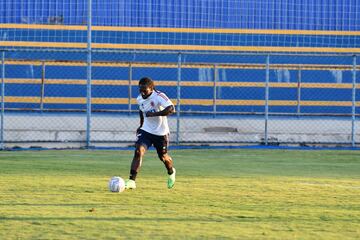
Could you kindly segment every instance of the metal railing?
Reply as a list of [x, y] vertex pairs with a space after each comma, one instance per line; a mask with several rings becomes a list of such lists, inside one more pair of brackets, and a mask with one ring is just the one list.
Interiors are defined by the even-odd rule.
[[[176, 137], [173, 141], [177, 144], [188, 143], [258, 143], [271, 144], [270, 139], [274, 139], [271, 124], [274, 116], [287, 117], [287, 123], [290, 127], [297, 122], [288, 120], [292, 117], [310, 117], [325, 118], [330, 116], [351, 119], [351, 130], [340, 140], [307, 140], [303, 141], [295, 140], [275, 140], [280, 143], [327, 143], [356, 145], [359, 141], [357, 139], [357, 127], [359, 112], [359, 104], [356, 96], [359, 89], [359, 83], [356, 73], [359, 69], [356, 56], [343, 56], [345, 64], [307, 64], [303, 62], [283, 63], [271, 63], [271, 59], [276, 57], [269, 54], [264, 56], [265, 63], [204, 63], [185, 61], [187, 52], [177, 54], [177, 62], [100, 61], [93, 61], [89, 58], [86, 62], [66, 60], [25, 60], [10, 58], [6, 58], [6, 52], [2, 51], [2, 62], [1, 143], [3, 149], [6, 142], [31, 142], [31, 139], [22, 139], [13, 140], [7, 132], [6, 124], [4, 118], [15, 111], [27, 114], [37, 112], [86, 113], [86, 125], [80, 130], [86, 134], [73, 141], [86, 142], [86, 148], [97, 142], [116, 142], [116, 139], [98, 140], [92, 138], [91, 133], [95, 131], [92, 127], [93, 114], [100, 113], [126, 113], [130, 119], [137, 108], [135, 102], [137, 80], [134, 76], [145, 75], [147, 71], [156, 69], [157, 73], [155, 77], [161, 79], [156, 83], [166, 92], [170, 91], [170, 96], [176, 105], [176, 123], [172, 126]], [[224, 138], [217, 139], [217, 135], [226, 134], [217, 132], [221, 128], [226, 129], [227, 124], [232, 125], [241, 118], [252, 116], [264, 121], [263, 131], [255, 133], [263, 137], [235, 140]], [[182, 126], [183, 119], [187, 116], [196, 117], [203, 116], [205, 127], [201, 130], [206, 132], [202, 139], [185, 140], [183, 135], [190, 134], [192, 126], [190, 122], [185, 130]], [[347, 77], [345, 82], [323, 81], [316, 82], [312, 79], [307, 80], [303, 73], [305, 71], [317, 71], [317, 74], [332, 73], [336, 70], [346, 74], [351, 73], [351, 82]], [[351, 90], [351, 98], [342, 93], [338, 96], [326, 96], [326, 100], [318, 100], [319, 96], [309, 99], [309, 94], [306, 90], [329, 89], [338, 91]], [[10, 67], [15, 70], [20, 66], [38, 66], [39, 70], [36, 78], [18, 77], [11, 71], [5, 71]], [[25, 90], [23, 96], [16, 95], [6, 91], [7, 85], [11, 86], [12, 91], [17, 92], [16, 88], [20, 89], [35, 85], [39, 87], [38, 97], [32, 94], [29, 98]], [[277, 81], [271, 74], [275, 71], [284, 70], [291, 71], [290, 81], [282, 82]], [[84, 73], [82, 79], [62, 78], [65, 67], [74, 67], [74, 75], [80, 70]], [[199, 69], [208, 69], [211, 74], [208, 82], [200, 81], [199, 74], [185, 72]], [[218, 74], [221, 70], [223, 74], [231, 70], [240, 76], [229, 81]], [[338, 111], [307, 111], [301, 108], [336, 108]], [[67, 96], [75, 94], [79, 86], [86, 86], [86, 91], [81, 92], [80, 96]], [[49, 87], [54, 90], [57, 86], [59, 90], [53, 96], [46, 91]], [[237, 97], [238, 92], [247, 93], [243, 89], [257, 93]], [[116, 79], [117, 69], [124, 69], [122, 78]], [[225, 119], [222, 127], [210, 119]], [[52, 141], [51, 139], [41, 140], [34, 138], [33, 142]], [[254, 81], [254, 75], [264, 77]], [[96, 88], [109, 87], [102, 92]], [[234, 128], [230, 127], [228, 134], [232, 134]], [[274, 95], [280, 95], [280, 99], [273, 99]], [[111, 90], [121, 86], [121, 91]], [[252, 107], [259, 109], [251, 111], [247, 109]], [[131, 142], [131, 138], [119, 142]], [[54, 74], [56, 78], [47, 77]], [[204, 89], [212, 89], [205, 93]], [[207, 129], [213, 129], [210, 134]], [[348, 64], [350, 57], [352, 64]], [[94, 74], [101, 77], [94, 78]], [[287, 99], [288, 92], [292, 92]], [[236, 128], [239, 135], [242, 133]], [[275, 134], [288, 134], [284, 132]], [[176, 72], [176, 77], [171, 75]], [[247, 124], [252, 124], [250, 119]], [[289, 55], [292, 59], [295, 55]], [[170, 69], [171, 73], [165, 72]], [[276, 94], [271, 93], [276, 90]], [[283, 110], [288, 108], [293, 110]], [[351, 111], [346, 110], [351, 107]]]

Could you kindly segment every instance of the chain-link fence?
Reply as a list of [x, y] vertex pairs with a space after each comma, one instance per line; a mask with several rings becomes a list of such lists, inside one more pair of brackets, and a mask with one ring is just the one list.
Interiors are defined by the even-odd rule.
[[138, 108], [135, 100], [138, 94], [138, 80], [145, 75], [154, 79], [158, 90], [165, 92], [176, 106], [177, 112], [169, 118], [172, 144], [216, 144], [229, 145], [251, 143], [270, 145], [287, 144], [316, 144], [355, 145], [360, 143], [359, 101], [360, 95], [359, 59], [355, 56], [345, 55], [285, 55], [229, 54], [179, 53], [175, 54], [156, 52], [93, 52], [91, 64], [87, 64], [87, 52], [44, 52], [15, 50], [17, 51], [2, 51], [1, 80], [1, 141], [2, 147], [26, 146], [63, 147], [104, 146], [108, 147], [130, 145], [135, 141], [135, 131], [139, 125]]

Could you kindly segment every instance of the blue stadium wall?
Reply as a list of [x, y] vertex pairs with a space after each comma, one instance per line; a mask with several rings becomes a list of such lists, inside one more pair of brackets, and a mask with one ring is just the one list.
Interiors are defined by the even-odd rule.
[[[211, 0], [136, 0], [130, 1], [108, 0], [93, 0], [92, 10], [93, 20], [93, 25], [98, 26], [156, 27], [181, 28], [211, 28], [258, 29], [319, 30], [360, 31], [359, 21], [360, 3], [356, 0], [304, 0], [300, 1], [290, 0], [246, 0], [242, 1], [226, 0], [219, 1]], [[65, 25], [81, 25], [86, 24], [87, 14], [87, 1], [81, 0], [64, 0], [50, 1], [39, 0], [35, 1], [0, 1], [0, 23], [52, 24], [56, 21]]]
[[[183, 54], [183, 63], [224, 63], [265, 64], [265, 56], [202, 55], [200, 51], [253, 51], [257, 53], [282, 52], [318, 52], [356, 54], [360, 52], [360, 4], [355, 0], [341, 0], [303, 1], [299, 4], [294, 1], [199, 1], [195, 0], [177, 1], [100, 1], [93, 1], [92, 38], [94, 49], [113, 49], [109, 45], [119, 49], [146, 50], [150, 46], [154, 49], [177, 51], [183, 52], [200, 49], [197, 54]], [[86, 60], [86, 54], [21, 52], [20, 48], [46, 48], [73, 49], [86, 47], [87, 37], [86, 29], [87, 15], [86, 1], [73, 1], [0, 1], [0, 47], [7, 49], [6, 57], [11, 59], [48, 60]], [[301, 101], [319, 101], [312, 106], [302, 106], [301, 113], [351, 113], [351, 101], [352, 89], [348, 87], [336, 87], [339, 82], [338, 72], [341, 71], [340, 84], [351, 84], [352, 80], [351, 70], [308, 70], [302, 72], [302, 80], [306, 83], [319, 83], [319, 87], [301, 89]], [[182, 87], [181, 93], [182, 99], [210, 100], [214, 98], [212, 88], [208, 86], [201, 86], [201, 81], [212, 81], [213, 69], [205, 69], [207, 77], [203, 78], [204, 70], [187, 68], [182, 70], [182, 81], [199, 81], [199, 85]], [[326, 64], [352, 66], [352, 56], [326, 57], [317, 57], [271, 56], [271, 64]], [[265, 89], [261, 87], [220, 87], [216, 97], [220, 100], [262, 101], [265, 97]], [[106, 61], [177, 62], [177, 56], [169, 54], [162, 55], [154, 54], [106, 54], [94, 53], [93, 61]], [[167, 86], [169, 81], [176, 81], [176, 68], [156, 69], [145, 67], [136, 69], [133, 78], [137, 79], [146, 74], [161, 82], [159, 88], [169, 94], [172, 99], [176, 98], [175, 86]], [[220, 69], [219, 82], [265, 82], [265, 69]], [[86, 97], [86, 86], [82, 84], [48, 84], [45, 90], [45, 97], [82, 98]], [[270, 89], [270, 101], [293, 101], [297, 99], [297, 90], [289, 84], [297, 82], [298, 70], [289, 70], [284, 85]], [[47, 66], [47, 78], [68, 80], [75, 79], [86, 79], [85, 67], [73, 66]], [[41, 77], [41, 66], [31, 65], [13, 64], [6, 67], [6, 77], [20, 79], [32, 79]], [[6, 85], [6, 95], [16, 97], [39, 97], [42, 85], [11, 82]], [[124, 85], [93, 85], [92, 96], [98, 98], [126, 98], [128, 94], [128, 86]], [[128, 79], [128, 67], [111, 68], [108, 72], [102, 68], [93, 67], [93, 79]], [[257, 105], [219, 105], [217, 111], [242, 112], [264, 112], [264, 107]], [[53, 109], [86, 109], [85, 103], [45, 103], [44, 108]], [[6, 107], [14, 109], [39, 108], [39, 103], [10, 101], [6, 103]], [[270, 112], [285, 113], [297, 113], [297, 105], [270, 105]], [[93, 110], [127, 110], [128, 104], [95, 104]], [[182, 111], [212, 111], [213, 107], [209, 105], [183, 104]], [[280, 70], [270, 70], [270, 82], [277, 83], [284, 81]], [[334, 106], [323, 106], [323, 102], [335, 102]], [[132, 97], [136, 97], [137, 88], [132, 86]], [[356, 89], [356, 100], [360, 99], [360, 90]], [[209, 29], [209, 32], [197, 31], [197, 29]], [[193, 29], [188, 32], [181, 29]], [[181, 48], [188, 45], [193, 48]], [[358, 73], [356, 82], [360, 82]], [[65, 27], [73, 27], [70, 31]], [[114, 27], [110, 31], [107, 27]], [[358, 106], [355, 111], [360, 112]]]

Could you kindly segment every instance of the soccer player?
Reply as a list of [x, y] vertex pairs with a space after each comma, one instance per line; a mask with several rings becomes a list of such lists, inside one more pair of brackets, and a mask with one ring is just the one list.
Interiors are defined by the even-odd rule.
[[164, 164], [167, 170], [168, 176], [167, 185], [169, 189], [173, 187], [175, 183], [175, 177], [176, 171], [173, 165], [173, 161], [168, 153], [169, 137], [169, 129], [167, 120], [167, 116], [175, 112], [174, 106], [170, 99], [162, 92], [156, 90], [153, 80], [148, 77], [142, 77], [139, 82], [139, 90], [140, 94], [137, 98], [137, 102], [139, 106], [140, 125], [136, 132], [137, 136], [135, 147], [134, 156], [131, 165], [130, 175], [129, 179], [125, 181], [125, 189], [135, 189], [136, 185], [135, 181], [141, 166], [143, 157], [147, 149], [153, 145], [157, 152], [159, 158]]

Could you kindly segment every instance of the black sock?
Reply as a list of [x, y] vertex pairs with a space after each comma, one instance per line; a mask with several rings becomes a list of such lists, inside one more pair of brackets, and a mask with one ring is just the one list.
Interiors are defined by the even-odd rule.
[[134, 180], [135, 181], [137, 174], [138, 173], [134, 170], [132, 170], [130, 171], [130, 175], [129, 179]]

